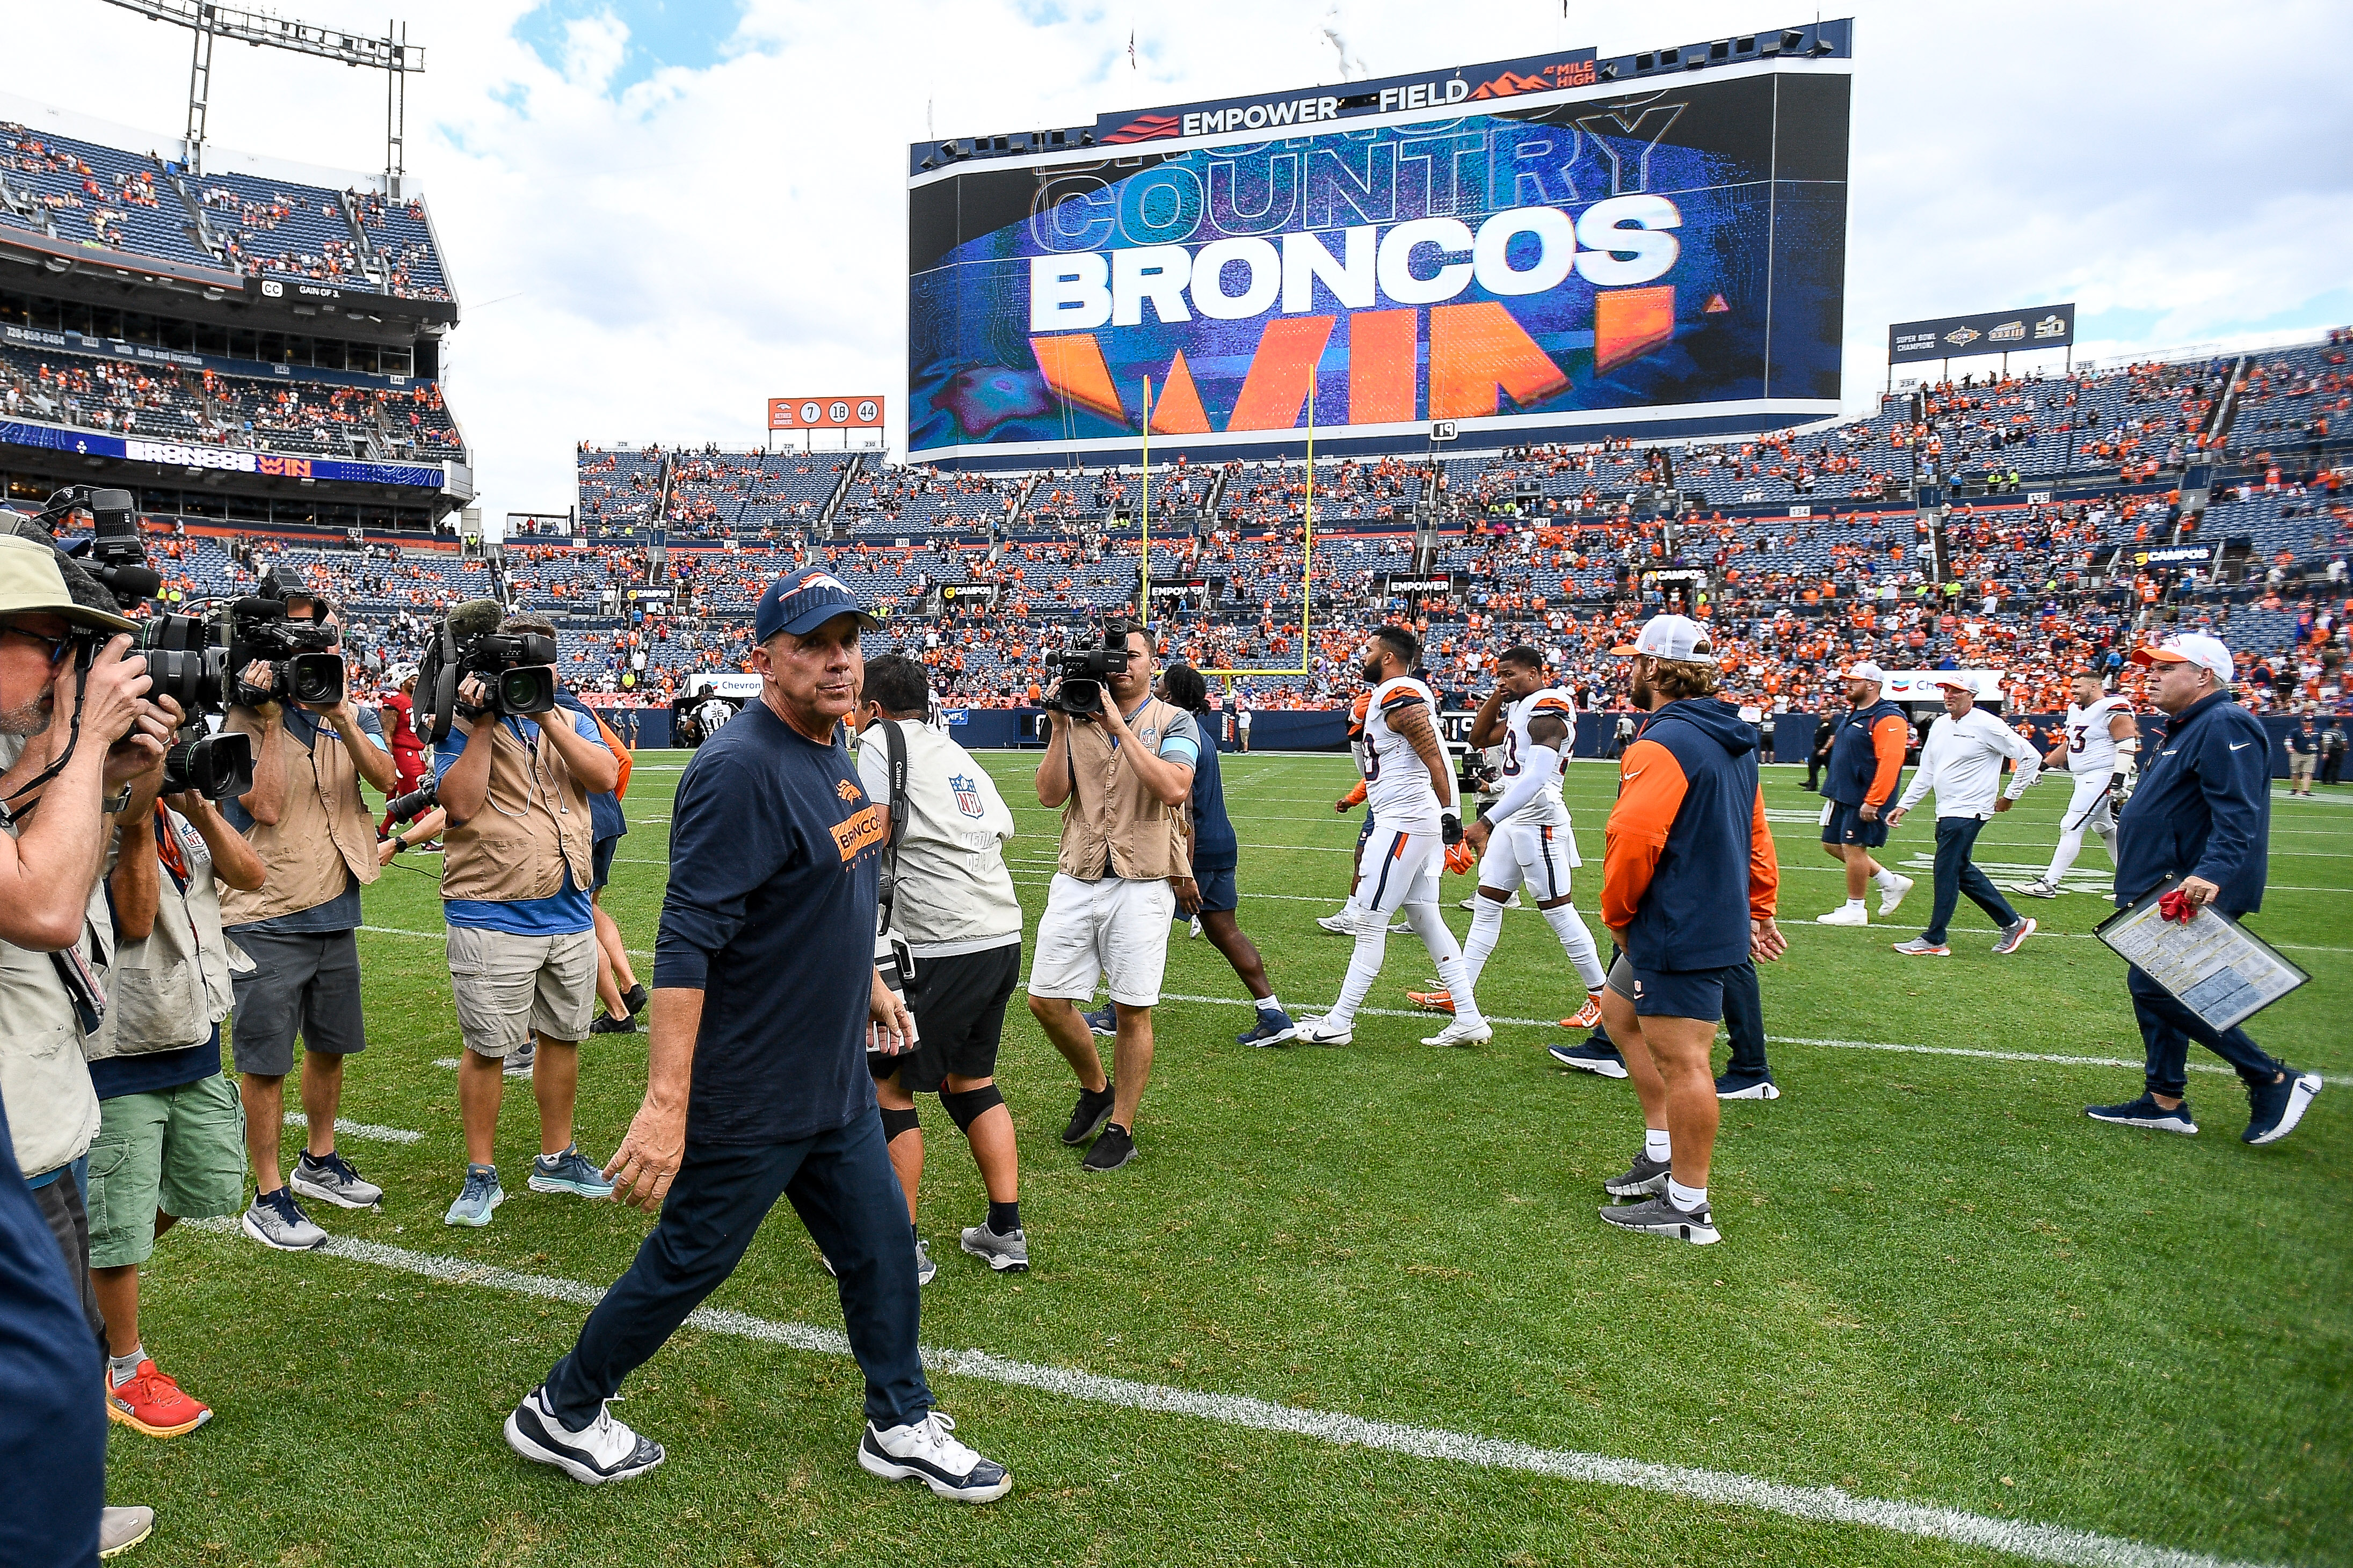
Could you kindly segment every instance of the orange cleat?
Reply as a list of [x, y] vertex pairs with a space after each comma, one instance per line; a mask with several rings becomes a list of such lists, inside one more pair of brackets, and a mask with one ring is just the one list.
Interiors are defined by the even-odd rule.
[[213, 1414], [209, 1407], [185, 1394], [171, 1377], [161, 1373], [152, 1358], [142, 1361], [132, 1377], [107, 1390], [108, 1414], [112, 1420], [152, 1436], [167, 1438], [184, 1435], [206, 1423]]
[[1407, 998], [1417, 1006], [1430, 1011], [1452, 1014], [1454, 1009], [1450, 992], [1444, 989], [1431, 992], [1405, 992]]
[[1599, 1026], [1602, 1020], [1599, 994], [1590, 994], [1577, 1014], [1560, 1021], [1560, 1026], [1565, 1028], [1589, 1030]]

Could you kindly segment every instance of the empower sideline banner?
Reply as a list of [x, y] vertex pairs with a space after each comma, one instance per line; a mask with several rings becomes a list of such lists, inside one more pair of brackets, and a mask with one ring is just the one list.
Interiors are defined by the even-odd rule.
[[1839, 399], [1849, 79], [1838, 71], [1757, 68], [1746, 73], [1546, 94], [1546, 104], [1381, 120], [1264, 140], [1094, 158], [994, 159], [917, 177], [910, 190], [909, 447], [916, 462], [1134, 450], [1144, 431], [1144, 380], [1154, 384], [1154, 445], [1236, 457], [1295, 445], [1312, 394], [1319, 438], [1422, 435], [1432, 419], [1492, 440], [1542, 439], [1635, 428], [1629, 416], [1742, 422], [1757, 429], [1835, 414]]

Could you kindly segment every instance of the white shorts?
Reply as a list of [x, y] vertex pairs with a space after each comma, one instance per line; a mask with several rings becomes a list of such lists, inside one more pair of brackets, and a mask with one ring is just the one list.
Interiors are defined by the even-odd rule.
[[2063, 831], [2086, 831], [2104, 835], [2114, 829], [2113, 806], [2109, 800], [2108, 787], [2112, 773], [2099, 773], [2075, 775], [2070, 802], [2063, 819]]
[[1156, 1005], [1163, 980], [1176, 896], [1168, 881], [1106, 878], [1091, 883], [1059, 872], [1053, 879], [1036, 934], [1029, 991], [1035, 995], [1092, 1003], [1099, 979], [1106, 981], [1112, 1001], [1133, 1008]]
[[1395, 826], [1384, 821], [1377, 825], [1364, 849], [1355, 901], [1360, 909], [1391, 914], [1408, 903], [1437, 903], [1440, 897], [1440, 873], [1444, 858], [1440, 822], [1429, 819]]
[[1569, 895], [1571, 889], [1571, 869], [1582, 864], [1576, 852], [1572, 833], [1568, 825], [1507, 824], [1493, 830], [1478, 868], [1478, 886], [1509, 892], [1524, 885], [1539, 903]]

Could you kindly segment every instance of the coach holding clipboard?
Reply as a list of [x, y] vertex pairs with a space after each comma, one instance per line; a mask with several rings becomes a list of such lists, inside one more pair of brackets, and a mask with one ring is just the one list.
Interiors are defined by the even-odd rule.
[[[2272, 744], [2262, 724], [2230, 696], [2235, 665], [2228, 647], [2211, 636], [2184, 634], [2132, 653], [2133, 661], [2149, 667], [2151, 700], [2170, 719], [2165, 738], [2143, 766], [2140, 782], [2117, 821], [2116, 901], [2127, 909], [2169, 878], [2179, 878], [2179, 891], [2193, 909], [2210, 905], [2234, 920], [2259, 910], [2266, 879]], [[2187, 1043], [2193, 1038], [2232, 1064], [2247, 1088], [2252, 1115], [2242, 1140], [2253, 1145], [2277, 1142], [2292, 1131], [2323, 1083], [2318, 1074], [2298, 1074], [2263, 1050], [2241, 1027], [2217, 1031], [2139, 967], [2127, 968], [2127, 984], [2146, 1052], [2145, 1093], [2134, 1102], [2085, 1108], [2094, 1120], [2188, 1134], [2198, 1131], [2186, 1099]]]
[[660, 1214], [629, 1268], [591, 1312], [575, 1346], [509, 1417], [504, 1432], [516, 1452], [591, 1484], [638, 1475], [662, 1462], [663, 1448], [611, 1416], [607, 1403], [737, 1265], [777, 1199], [787, 1198], [835, 1269], [851, 1350], [866, 1378], [866, 1427], [857, 1462], [884, 1479], [918, 1479], [944, 1498], [988, 1502], [1010, 1489], [1008, 1472], [954, 1437], [954, 1422], [935, 1410], [920, 1360], [916, 1254], [904, 1196], [890, 1161], [865, 1047], [900, 1055], [914, 1043], [915, 1026], [871, 963], [887, 810], [869, 797], [837, 727], [857, 706], [865, 668], [858, 640], [866, 618], [844, 584], [819, 568], [801, 568], [769, 586], [755, 609], [753, 668], [762, 694], [702, 744], [681, 777], [673, 811], [671, 868], [656, 953], [647, 1096], [607, 1173], [622, 1199]]

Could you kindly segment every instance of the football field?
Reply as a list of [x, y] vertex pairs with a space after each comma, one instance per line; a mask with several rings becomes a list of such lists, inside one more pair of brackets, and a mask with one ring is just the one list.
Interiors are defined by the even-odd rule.
[[[1919, 883], [1899, 915], [1858, 931], [1813, 925], [1843, 894], [1796, 768], [1767, 770], [1790, 952], [1762, 974], [1778, 1101], [1726, 1103], [1710, 1189], [1725, 1241], [1699, 1248], [1602, 1226], [1599, 1188], [1641, 1146], [1630, 1087], [1556, 1068], [1543, 1053], [1584, 994], [1540, 915], [1514, 910], [1478, 990], [1496, 1038], [1467, 1051], [1424, 1047], [1402, 991], [1434, 984], [1418, 941], [1399, 934], [1351, 1047], [1243, 1047], [1247, 995], [1216, 950], [1176, 929], [1134, 1163], [1092, 1176], [1059, 1139], [1074, 1086], [1016, 994], [998, 1073], [1018, 1131], [1031, 1272], [995, 1277], [955, 1240], [986, 1208], [962, 1139], [931, 1102], [921, 1228], [942, 1268], [923, 1297], [934, 1391], [965, 1438], [1014, 1472], [1010, 1498], [968, 1510], [857, 1468], [860, 1378], [840, 1345], [840, 1303], [798, 1221], [781, 1205], [735, 1277], [629, 1385], [618, 1415], [670, 1449], [643, 1479], [590, 1489], [509, 1452], [500, 1422], [571, 1342], [588, 1303], [625, 1268], [650, 1221], [635, 1210], [524, 1190], [537, 1128], [527, 1084], [509, 1082], [499, 1156], [509, 1201], [480, 1232], [440, 1223], [463, 1178], [453, 1015], [432, 856], [407, 855], [368, 892], [363, 946], [370, 1047], [347, 1071], [342, 1147], [387, 1194], [378, 1213], [311, 1207], [336, 1245], [319, 1254], [272, 1253], [227, 1229], [183, 1227], [161, 1240], [142, 1292], [145, 1344], [216, 1418], [167, 1443], [113, 1429], [109, 1499], [158, 1509], [140, 1564], [1410, 1563], [1448, 1565], [1976, 1563], [2353, 1564], [2353, 796], [2274, 805], [2270, 893], [2253, 926], [2315, 977], [2251, 1026], [2259, 1040], [2329, 1087], [2284, 1143], [2252, 1150], [2237, 1079], [2193, 1047], [2194, 1139], [2091, 1123], [2083, 1106], [2138, 1094], [2140, 1049], [2116, 960], [2094, 938], [2108, 859], [2094, 838], [2061, 899], [2018, 901], [2044, 929], [2005, 959], [1985, 918], [1964, 900], [1946, 961], [1894, 954], [1927, 920], [1933, 820], [1916, 813], [1883, 853]], [[1345, 897], [1358, 818], [1332, 809], [1354, 775], [1345, 754], [1224, 758], [1248, 931], [1294, 1017], [1333, 1001], [1352, 945], [1313, 923]], [[640, 752], [608, 906], [649, 954], [664, 888], [669, 810], [685, 752]], [[599, 1161], [617, 1147], [645, 1084], [644, 1035], [593, 1037], [583, 1048], [578, 1140]], [[1007, 850], [1034, 931], [1054, 861], [1056, 815], [1035, 807], [1035, 752], [984, 756], [1023, 829]], [[1979, 860], [2005, 885], [2043, 868], [2067, 795], [2053, 780], [1986, 828]], [[1592, 926], [1614, 764], [1578, 762], [1565, 785], [1585, 862], [1576, 900]], [[1463, 933], [1471, 878], [1447, 877], [1447, 918]]]

